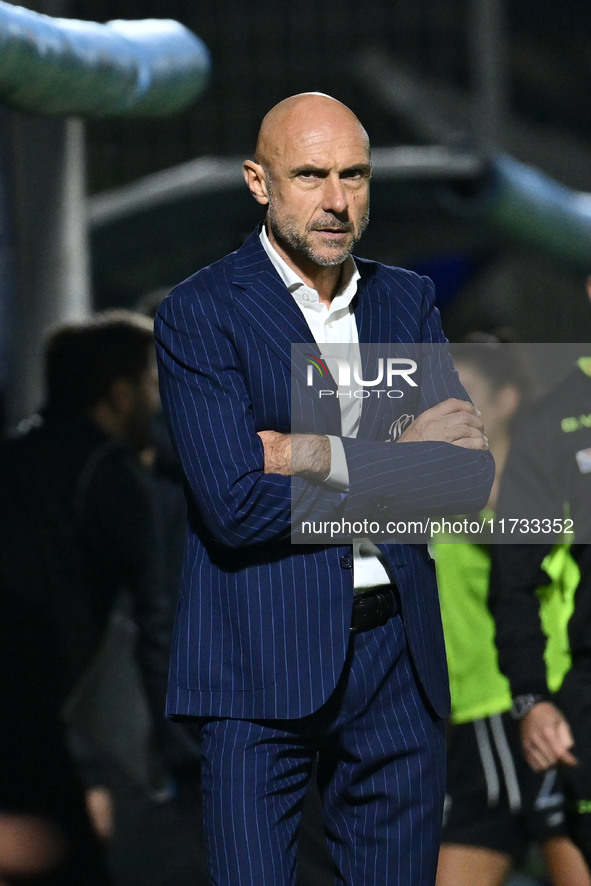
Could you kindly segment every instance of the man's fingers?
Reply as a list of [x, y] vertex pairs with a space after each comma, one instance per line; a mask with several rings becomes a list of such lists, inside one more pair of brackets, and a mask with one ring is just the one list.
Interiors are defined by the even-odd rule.
[[557, 764], [561, 758], [561, 754], [568, 753], [565, 749], [558, 749], [546, 741], [537, 737], [524, 744], [523, 748], [526, 759], [530, 766], [536, 771], [543, 771]]
[[401, 436], [398, 442], [418, 442], [435, 441], [446, 442], [472, 449], [484, 450], [488, 449], [488, 444], [479, 412], [470, 402], [451, 398], [424, 411], [417, 418]]
[[563, 719], [558, 726], [557, 732], [559, 741], [561, 746], [558, 757], [559, 761], [564, 764], [570, 766], [574, 766], [578, 764], [578, 758], [571, 752], [574, 742], [570, 728], [566, 720]]
[[544, 771], [560, 763], [567, 766], [574, 766], [578, 765], [578, 758], [569, 750], [562, 750], [559, 754], [548, 748], [534, 747], [524, 748], [524, 755], [529, 765], [536, 771]]
[[565, 765], [570, 766], [578, 766], [578, 758], [569, 751], [564, 751], [559, 757], [559, 762]]
[[522, 741], [524, 756], [531, 767], [538, 772], [560, 763], [570, 766], [577, 765], [578, 760], [571, 750], [574, 743], [569, 725], [557, 707], [549, 702], [540, 702], [525, 716], [521, 724]]
[[557, 758], [551, 756], [536, 749], [528, 749], [524, 748], [524, 755], [527, 762], [534, 771], [540, 772], [550, 768], [556, 764]]
[[442, 415], [444, 415], [460, 411], [470, 412], [479, 416], [480, 412], [470, 401], [466, 401], [455, 398], [447, 398], [425, 412], [436, 412]]
[[488, 440], [486, 436], [482, 434], [475, 434], [470, 436], [451, 441], [453, 445], [457, 445], [469, 449], [484, 451], [487, 451], [489, 447]]

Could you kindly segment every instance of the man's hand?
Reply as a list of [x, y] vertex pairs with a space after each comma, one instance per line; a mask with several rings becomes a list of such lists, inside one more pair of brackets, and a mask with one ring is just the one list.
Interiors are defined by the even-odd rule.
[[522, 746], [525, 758], [534, 771], [544, 771], [559, 762], [571, 766], [577, 765], [578, 760], [570, 751], [574, 743], [569, 725], [559, 709], [550, 702], [542, 701], [535, 705], [524, 717], [520, 723]]
[[324, 480], [330, 474], [330, 464], [331, 456], [329, 439], [324, 435], [284, 434], [273, 431], [262, 431], [258, 433], [262, 441], [264, 449], [264, 470], [266, 474], [274, 473], [286, 476], [305, 476], [318, 480]]
[[483, 450], [488, 450], [488, 441], [484, 433], [484, 427], [478, 410], [469, 402], [451, 398], [440, 403], [424, 411], [413, 421], [396, 442], [419, 442], [432, 441], [447, 442], [470, 449]]

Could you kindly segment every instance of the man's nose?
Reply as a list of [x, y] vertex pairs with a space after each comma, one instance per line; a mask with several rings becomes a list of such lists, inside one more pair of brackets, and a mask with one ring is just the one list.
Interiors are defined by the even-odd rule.
[[329, 175], [324, 182], [322, 209], [326, 212], [342, 213], [347, 209], [348, 205], [347, 193], [344, 184], [338, 175], [333, 176]]

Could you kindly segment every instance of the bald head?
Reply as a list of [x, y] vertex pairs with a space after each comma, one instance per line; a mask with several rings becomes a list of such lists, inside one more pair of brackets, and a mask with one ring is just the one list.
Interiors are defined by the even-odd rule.
[[340, 273], [339, 269], [367, 225], [371, 168], [368, 135], [351, 110], [337, 100], [321, 93], [304, 93], [286, 98], [269, 111], [262, 122], [254, 159], [244, 162], [244, 177], [253, 197], [267, 208], [266, 229], [271, 244], [299, 275], [309, 283], [320, 275], [332, 285], [326, 287], [332, 291]]
[[313, 139], [315, 135], [327, 129], [331, 129], [335, 136], [356, 130], [359, 137], [366, 142], [369, 155], [369, 139], [365, 130], [358, 119], [348, 107], [341, 102], [323, 93], [310, 92], [291, 96], [276, 104], [264, 117], [260, 128], [255, 151], [255, 161], [268, 168], [272, 168], [274, 161], [281, 156], [286, 145], [297, 145]]

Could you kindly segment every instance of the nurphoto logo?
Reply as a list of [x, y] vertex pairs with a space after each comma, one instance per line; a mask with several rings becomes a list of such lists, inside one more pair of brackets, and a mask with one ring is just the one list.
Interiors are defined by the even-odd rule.
[[323, 381], [334, 379], [337, 389], [322, 389], [318, 391], [319, 397], [328, 396], [352, 396], [359, 399], [365, 399], [374, 394], [378, 396], [384, 395], [393, 399], [398, 399], [404, 396], [404, 391], [397, 387], [405, 382], [408, 387], [417, 387], [417, 383], [412, 377], [417, 369], [417, 361], [403, 357], [378, 357], [372, 378], [365, 378], [359, 355], [352, 358], [331, 353], [320, 357], [310, 354], [304, 354], [307, 364], [307, 385], [311, 387], [315, 386], [315, 374]]

